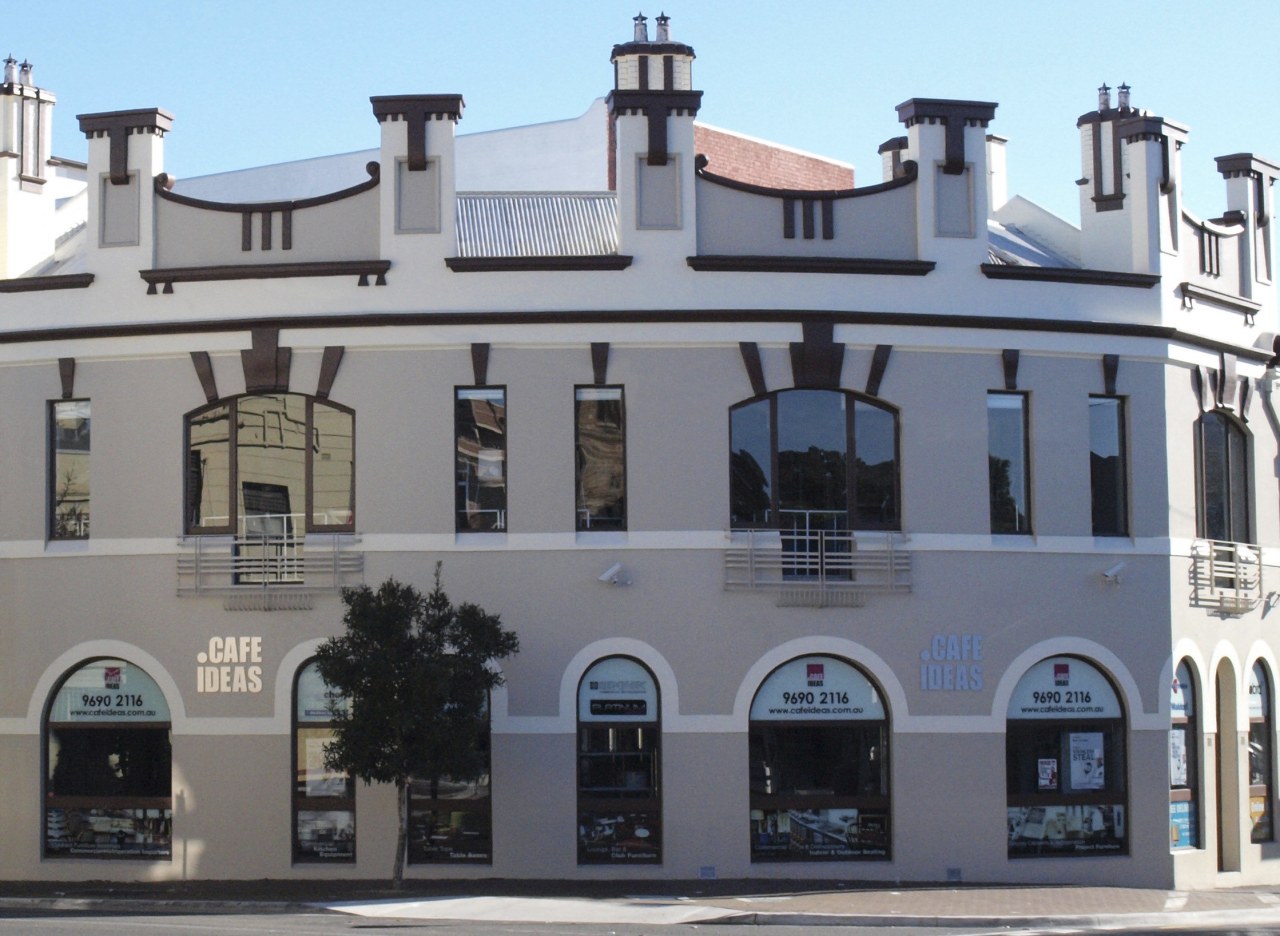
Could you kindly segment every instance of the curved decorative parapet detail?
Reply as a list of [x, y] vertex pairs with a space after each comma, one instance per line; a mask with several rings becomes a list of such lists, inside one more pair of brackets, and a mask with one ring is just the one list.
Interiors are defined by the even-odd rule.
[[780, 198], [803, 199], [840, 199], [853, 198], [876, 194], [913, 183], [918, 179], [918, 166], [914, 160], [905, 160], [902, 164], [903, 176], [892, 180], [867, 186], [835, 190], [811, 190], [774, 188], [736, 180], [716, 174], [708, 170], [709, 161], [705, 155], [699, 154], [695, 161], [696, 175], [700, 178], [719, 185], [756, 194]]
[[[377, 187], [380, 181], [380, 164], [372, 161], [366, 165], [369, 180], [332, 193], [296, 200], [240, 202], [219, 202], [173, 193], [173, 178], [162, 172], [152, 182], [156, 196], [156, 266], [162, 268], [218, 267], [278, 263], [274, 250], [293, 252], [288, 260], [295, 263], [325, 263], [362, 260], [379, 254]], [[240, 215], [239, 224], [226, 215]]]
[[696, 159], [698, 238], [698, 256], [805, 257], [907, 261], [919, 261], [916, 228], [915, 184], [919, 175], [917, 163], [908, 159], [901, 164], [901, 177], [873, 185], [846, 189], [802, 190], [769, 187], [728, 178], [709, 171], [704, 155]]

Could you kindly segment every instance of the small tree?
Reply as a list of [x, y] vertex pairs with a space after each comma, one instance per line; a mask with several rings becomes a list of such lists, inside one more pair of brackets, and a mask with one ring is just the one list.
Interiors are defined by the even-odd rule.
[[394, 783], [399, 804], [399, 827], [392, 883], [397, 890], [402, 884], [408, 844], [410, 779], [429, 780], [434, 794], [442, 776], [474, 781], [488, 766], [476, 742], [488, 720], [488, 691], [502, 683], [502, 676], [489, 667], [490, 661], [503, 659], [518, 652], [518, 636], [503, 629], [499, 618], [470, 603], [454, 606], [442, 588], [440, 566], [437, 562], [433, 589], [425, 598], [413, 587], [388, 578], [375, 592], [366, 585], [343, 590], [345, 634], [328, 639], [317, 651], [316, 662], [321, 677], [351, 704], [331, 710], [334, 739], [325, 747], [326, 766], [369, 782]]

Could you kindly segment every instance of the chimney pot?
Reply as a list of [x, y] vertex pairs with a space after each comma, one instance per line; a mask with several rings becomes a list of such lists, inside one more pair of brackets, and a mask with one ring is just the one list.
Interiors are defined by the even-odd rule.
[[20, 70], [21, 83], [25, 85], [32, 85], [32, 70], [33, 66], [27, 61], [25, 60], [21, 63]]
[[633, 19], [634, 25], [634, 41], [639, 42], [648, 42], [647, 19], [641, 11]]
[[1101, 112], [1111, 109], [1111, 99], [1110, 94], [1111, 88], [1104, 83], [1098, 88], [1098, 110]]
[[656, 19], [657, 28], [656, 33], [656, 41], [660, 43], [670, 42], [670, 33], [669, 26], [670, 18], [663, 11]]
[[1118, 87], [1118, 98], [1117, 105], [1121, 110], [1130, 109], [1130, 94], [1131, 88], [1127, 84], [1123, 83]]
[[14, 84], [17, 80], [17, 60], [10, 54], [4, 61], [4, 73], [3, 82], [6, 84]]

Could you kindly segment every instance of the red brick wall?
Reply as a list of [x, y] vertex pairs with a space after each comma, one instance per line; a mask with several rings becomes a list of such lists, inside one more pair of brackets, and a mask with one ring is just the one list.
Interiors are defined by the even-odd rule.
[[740, 181], [769, 187], [805, 190], [846, 189], [854, 186], [853, 168], [820, 157], [805, 155], [701, 125], [694, 124], [695, 152], [708, 157], [708, 171]]

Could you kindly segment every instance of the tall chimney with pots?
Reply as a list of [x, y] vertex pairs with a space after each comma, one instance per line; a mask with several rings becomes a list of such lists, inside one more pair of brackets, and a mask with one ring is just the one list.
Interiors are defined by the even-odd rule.
[[657, 40], [649, 41], [645, 16], [635, 16], [634, 40], [613, 47], [611, 59], [615, 69], [615, 85], [607, 100], [610, 117], [610, 183], [618, 194], [620, 251], [630, 253], [643, 243], [645, 252], [670, 253], [673, 262], [683, 264], [684, 258], [696, 253], [693, 122], [700, 105], [702, 92], [692, 90], [692, 63], [695, 57], [692, 47], [670, 39], [670, 18], [664, 14], [657, 17]]
[[55, 228], [55, 197], [49, 189], [52, 112], [56, 99], [52, 92], [34, 86], [32, 64], [24, 61], [20, 68], [11, 54], [5, 61], [4, 82], [0, 87], [0, 156], [5, 166], [0, 198], [0, 278], [9, 278], [36, 271], [53, 257], [58, 232]]

